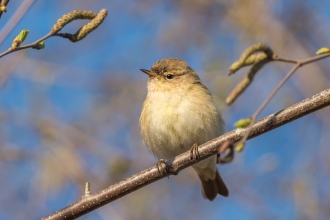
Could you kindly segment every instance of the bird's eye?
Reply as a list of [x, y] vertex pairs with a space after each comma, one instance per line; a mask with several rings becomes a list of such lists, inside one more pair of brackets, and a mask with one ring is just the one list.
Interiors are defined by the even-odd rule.
[[171, 74], [169, 74], [165, 76], [167, 77], [165, 78], [169, 79], [173, 79], [174, 76]]

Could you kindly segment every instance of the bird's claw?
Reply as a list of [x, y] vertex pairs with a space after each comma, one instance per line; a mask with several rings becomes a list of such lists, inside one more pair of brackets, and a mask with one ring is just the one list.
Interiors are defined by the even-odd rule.
[[[234, 147], [232, 143], [230, 142], [225, 142], [227, 143], [223, 143], [230, 146], [225, 146], [226, 148], [224, 153], [225, 153], [224, 157], [222, 159], [220, 153], [217, 154], [217, 164], [223, 164], [228, 163], [232, 161], [234, 157]], [[220, 149], [222, 147], [221, 145]]]
[[190, 160], [196, 160], [200, 158], [200, 157], [197, 144], [196, 143], [191, 147], [190, 154]]
[[157, 170], [158, 168], [158, 173], [161, 175], [167, 175], [168, 173], [168, 166], [166, 162], [166, 160], [162, 159], [160, 159], [156, 164]]

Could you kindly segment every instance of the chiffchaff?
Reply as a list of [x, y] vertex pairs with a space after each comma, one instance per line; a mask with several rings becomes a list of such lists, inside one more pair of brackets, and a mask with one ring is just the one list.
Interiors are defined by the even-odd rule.
[[[145, 101], [143, 105], [140, 120], [141, 133], [147, 146], [158, 158], [165, 159], [170, 159], [190, 149], [195, 144], [199, 145], [219, 136], [223, 133], [223, 121], [220, 113], [209, 90], [202, 84], [200, 79], [195, 71], [183, 60], [170, 58], [157, 61], [150, 70], [140, 69], [149, 76], [148, 83], [148, 93]], [[201, 181], [203, 197], [212, 201], [218, 194], [228, 197], [228, 190], [220, 176], [216, 164], [216, 155], [215, 155], [192, 166], [197, 173]]]

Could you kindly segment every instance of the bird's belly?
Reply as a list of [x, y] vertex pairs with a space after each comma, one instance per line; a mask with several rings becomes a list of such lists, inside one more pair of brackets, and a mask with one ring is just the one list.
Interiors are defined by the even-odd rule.
[[194, 143], [199, 145], [221, 134], [222, 130], [222, 121], [215, 108], [212, 104], [209, 109], [213, 109], [213, 111], [200, 112], [200, 104], [209, 104], [207, 103], [198, 103], [199, 100], [188, 99], [188, 101], [178, 99], [171, 97], [171, 100], [153, 99], [153, 102], [149, 105], [144, 107], [148, 108], [153, 107], [147, 111], [151, 114], [146, 114], [146, 118], [141, 119], [141, 127], [144, 128], [147, 133], [142, 130], [142, 133], [145, 141], [148, 147], [158, 158], [165, 159], [170, 159], [190, 149]]

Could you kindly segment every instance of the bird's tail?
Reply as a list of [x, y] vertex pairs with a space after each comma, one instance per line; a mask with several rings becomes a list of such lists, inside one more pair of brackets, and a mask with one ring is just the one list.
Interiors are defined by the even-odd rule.
[[204, 179], [199, 174], [199, 177], [201, 181], [202, 187], [202, 191], [204, 198], [205, 198], [211, 201], [214, 200], [217, 195], [218, 194], [219, 194], [226, 197], [229, 195], [229, 192], [218, 171], [219, 170], [216, 170], [216, 174], [214, 179], [213, 180], [211, 179], [206, 180]]

